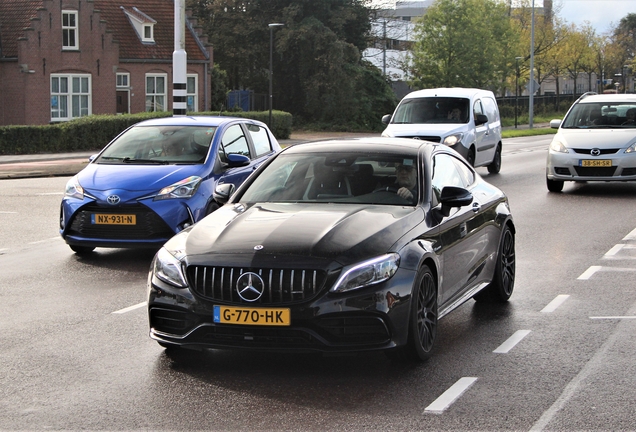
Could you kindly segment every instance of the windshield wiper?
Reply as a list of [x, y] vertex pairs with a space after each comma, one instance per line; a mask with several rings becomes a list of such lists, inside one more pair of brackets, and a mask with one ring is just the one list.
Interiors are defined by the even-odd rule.
[[156, 164], [160, 164], [165, 165], [170, 163], [170, 162], [166, 160], [146, 159], [138, 159], [134, 158], [126, 157], [120, 160], [125, 163], [141, 163]]

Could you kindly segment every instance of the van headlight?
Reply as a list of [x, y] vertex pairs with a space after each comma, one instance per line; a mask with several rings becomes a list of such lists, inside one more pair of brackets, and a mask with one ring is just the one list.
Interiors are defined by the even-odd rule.
[[391, 253], [349, 267], [344, 269], [342, 274], [334, 285], [330, 291], [341, 293], [379, 283], [390, 279], [396, 272], [398, 268], [400, 258], [397, 253]]
[[455, 133], [457, 134], [450, 135], [445, 138], [443, 142], [443, 144], [447, 145], [447, 146], [451, 147], [461, 142], [463, 138], [463, 133]]

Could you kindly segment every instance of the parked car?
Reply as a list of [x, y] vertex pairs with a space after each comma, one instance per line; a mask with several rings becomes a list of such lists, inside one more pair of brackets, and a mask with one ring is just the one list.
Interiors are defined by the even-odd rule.
[[469, 88], [438, 88], [415, 91], [405, 96], [398, 105], [393, 115], [385, 115], [381, 121], [387, 125], [381, 136], [388, 137], [399, 137], [420, 139], [448, 145], [458, 152], [474, 167], [487, 166], [489, 173], [499, 173], [501, 166], [502, 142], [501, 134], [502, 130], [500, 116], [495, 96], [491, 91]]
[[551, 128], [559, 128], [549, 147], [546, 165], [546, 182], [548, 190], [552, 192], [561, 192], [565, 181], [636, 181], [636, 94], [603, 94], [587, 93], [574, 102], [562, 120], [556, 119], [551, 121]]
[[515, 228], [506, 195], [482, 179], [457, 152], [443, 145], [409, 139], [376, 138], [337, 140], [294, 145], [270, 159], [235, 192], [232, 184], [218, 185], [215, 192], [217, 202], [229, 201], [223, 207], [169, 240], [154, 257], [148, 280], [148, 305], [150, 337], [168, 349], [189, 348], [241, 349], [335, 353], [355, 351], [384, 350], [393, 356], [423, 360], [430, 356], [436, 341], [438, 320], [471, 298], [486, 302], [506, 302], [512, 294], [515, 277]]
[[180, 117], [176, 116], [140, 122], [124, 131], [95, 156], [87, 166], [67, 183], [60, 211], [60, 234], [75, 253], [89, 253], [96, 247], [119, 248], [159, 247], [177, 233], [196, 222], [219, 207], [212, 197], [213, 189], [219, 184], [238, 186], [262, 163], [281, 149], [277, 141], [265, 124], [254, 120], [226, 117]]

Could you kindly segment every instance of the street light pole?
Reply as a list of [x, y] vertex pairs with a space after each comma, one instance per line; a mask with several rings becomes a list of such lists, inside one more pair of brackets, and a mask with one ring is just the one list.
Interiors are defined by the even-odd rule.
[[519, 84], [518, 84], [520, 72], [519, 67], [519, 61], [524, 57], [515, 57], [516, 67], [515, 93], [515, 129], [517, 128], [518, 124], [518, 101], [519, 91], [518, 93]]
[[271, 23], [268, 24], [270, 31], [270, 40], [269, 73], [269, 123], [268, 125], [271, 129], [272, 125], [272, 108], [273, 94], [272, 96], [273, 91], [272, 87], [273, 87], [272, 81], [273, 59], [273, 28], [278, 27], [285, 25], [281, 23]]

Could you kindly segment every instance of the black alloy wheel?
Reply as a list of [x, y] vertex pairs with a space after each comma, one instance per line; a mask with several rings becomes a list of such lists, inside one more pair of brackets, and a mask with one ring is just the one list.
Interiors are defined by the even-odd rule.
[[411, 314], [409, 330], [409, 340], [407, 346], [404, 348], [406, 356], [409, 360], [422, 361], [429, 359], [432, 353], [436, 339], [438, 319], [437, 287], [435, 279], [431, 271], [428, 266], [424, 265], [419, 270], [415, 281], [411, 301]]
[[516, 267], [515, 244], [515, 238], [510, 226], [504, 226], [494, 275], [492, 282], [485, 288], [474, 296], [474, 299], [479, 302], [500, 303], [506, 302], [511, 297], [514, 287]]

